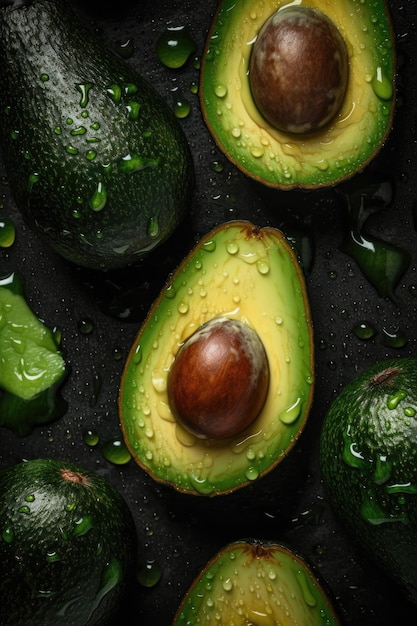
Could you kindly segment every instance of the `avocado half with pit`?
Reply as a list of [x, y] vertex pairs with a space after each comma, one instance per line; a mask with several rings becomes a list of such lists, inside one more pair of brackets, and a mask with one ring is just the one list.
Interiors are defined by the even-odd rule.
[[214, 626], [218, 624], [252, 624], [269, 626], [275, 624], [296, 624], [308, 626], [338, 626], [340, 622], [325, 584], [303, 557], [287, 544], [250, 539], [235, 542], [226, 546], [211, 559], [194, 581], [185, 595], [178, 609], [172, 625], [177, 626], [199, 623]]
[[368, 0], [364, 3], [353, 0], [312, 0], [294, 3], [283, 0], [249, 0], [245, 2], [222, 0], [210, 29], [202, 59], [200, 94], [202, 113], [206, 124], [220, 150], [246, 175], [268, 186], [283, 189], [331, 186], [350, 177], [365, 167], [381, 149], [391, 128], [394, 111], [395, 71], [395, 55], [394, 38], [388, 4], [385, 0]]
[[149, 312], [132, 346], [123, 371], [119, 397], [120, 421], [126, 444], [136, 462], [158, 482], [169, 484], [178, 491], [196, 495], [217, 495], [231, 492], [265, 475], [281, 461], [293, 447], [304, 427], [312, 401], [314, 384], [313, 330], [304, 276], [297, 258], [288, 242], [279, 230], [269, 227], [262, 228], [245, 221], [232, 221], [221, 225], [201, 239], [171, 277]]

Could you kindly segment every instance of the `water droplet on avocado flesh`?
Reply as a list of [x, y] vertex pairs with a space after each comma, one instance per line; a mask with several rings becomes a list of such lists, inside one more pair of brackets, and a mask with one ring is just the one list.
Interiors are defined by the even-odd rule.
[[[391, 18], [384, 0], [374, 2], [371, 9], [368, 3], [349, 0], [345, 3], [323, 3], [316, 0], [309, 2], [307, 7], [300, 3], [289, 4], [287, 0], [267, 1], [261, 5], [254, 0], [244, 4], [223, 0], [212, 23], [203, 55], [199, 94], [204, 120], [219, 148], [245, 174], [268, 186], [287, 189], [295, 187], [313, 188], [331, 185], [351, 177], [369, 163], [382, 147], [391, 128], [395, 103], [395, 45], [391, 25]], [[315, 9], [322, 12], [334, 25], [344, 41], [348, 56], [349, 74], [344, 98], [334, 118], [315, 132], [300, 135], [278, 129], [266, 119], [254, 100], [250, 83], [251, 56], [262, 28], [270, 17], [290, 9], [298, 11]]]
[[415, 543], [416, 526], [415, 503], [417, 488], [417, 456], [415, 449], [417, 402], [417, 359], [413, 357], [387, 359], [374, 364], [349, 381], [332, 403], [323, 422], [320, 444], [320, 466], [327, 497], [341, 523], [350, 535], [398, 585], [413, 603], [417, 603], [417, 579], [415, 565], [417, 554]]
[[[119, 398], [120, 419], [124, 438], [132, 456], [154, 479], [187, 493], [213, 495], [233, 491], [266, 474], [290, 451], [304, 428], [312, 399], [314, 380], [312, 324], [303, 274], [291, 247], [280, 231], [273, 228], [261, 228], [246, 222], [226, 222], [203, 237], [170, 278], [149, 312], [131, 348], [122, 376]], [[169, 395], [169, 375], [181, 347], [208, 322], [220, 319], [234, 321], [253, 329], [265, 349], [269, 371], [269, 384], [262, 408], [254, 420], [240, 432], [219, 440], [210, 436], [203, 439], [184, 429], [173, 412]], [[269, 271], [258, 271], [267, 266]]]
[[215, 555], [197, 577], [185, 595], [176, 613], [173, 624], [175, 626], [198, 623], [213, 625], [219, 623], [217, 618], [220, 614], [222, 623], [233, 623], [239, 615], [239, 623], [272, 626], [282, 623], [337, 626], [340, 622], [324, 587], [304, 558], [287, 545], [262, 542], [255, 540], [232, 542]]

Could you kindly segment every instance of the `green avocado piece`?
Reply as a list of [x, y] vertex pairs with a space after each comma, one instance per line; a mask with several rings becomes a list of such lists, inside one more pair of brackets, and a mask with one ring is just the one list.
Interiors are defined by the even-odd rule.
[[346, 385], [330, 406], [323, 424], [321, 435], [320, 465], [327, 496], [342, 525], [357, 542], [399, 586], [413, 603], [417, 603], [417, 548], [415, 539], [417, 528], [417, 357], [393, 358], [379, 362], [359, 374]]
[[66, 371], [66, 365], [58, 346], [53, 332], [35, 316], [27, 303], [23, 294], [17, 286], [19, 282], [14, 273], [0, 280], [0, 388], [24, 400], [30, 400], [52, 386], [62, 378]]
[[252, 624], [261, 626], [272, 626], [278, 624], [296, 624], [312, 626], [337, 626], [341, 623], [332, 604], [327, 588], [303, 557], [286, 544], [249, 539], [235, 542], [228, 545], [212, 558], [207, 564], [186, 593], [178, 609], [173, 622], [173, 626], [190, 626], [197, 623], [203, 623], [212, 626], [219, 624], [219, 615], [223, 624]]
[[126, 503], [115, 487], [97, 474], [76, 465], [53, 459], [32, 459], [9, 467], [0, 472], [0, 559], [2, 566], [0, 573], [1, 626], [14, 626], [18, 624], [30, 624], [34, 626], [105, 626], [118, 609], [135, 566], [137, 546], [137, 537], [134, 521]]
[[301, 188], [314, 188], [333, 185], [350, 177], [365, 167], [379, 152], [391, 128], [395, 103], [395, 55], [394, 38], [388, 3], [384, 0], [368, 0], [359, 3], [355, 0], [311, 0], [307, 4], [325, 14], [337, 28], [346, 43], [349, 65], [349, 76], [344, 100], [338, 113], [328, 125], [316, 132], [299, 135], [281, 131], [268, 123], [254, 103], [248, 74], [253, 46], [263, 25], [275, 12], [297, 5], [297, 10], [305, 5], [285, 0], [249, 0], [237, 3], [233, 0], [221, 0], [209, 32], [202, 60], [200, 94], [202, 113], [207, 126], [221, 151], [246, 175], [268, 186], [282, 189]]
[[173, 111], [148, 81], [138, 74], [134, 67], [108, 50], [93, 32], [81, 22], [65, 0], [14, 0], [0, 4], [0, 140], [10, 188], [18, 207], [33, 230], [60, 255], [77, 265], [103, 270], [119, 268], [138, 262], [168, 238], [182, 221], [188, 210], [194, 184], [193, 162], [186, 138]]
[[[294, 446], [304, 428], [312, 400], [314, 384], [314, 357], [312, 322], [303, 273], [293, 250], [281, 232], [271, 227], [261, 228], [245, 221], [232, 221], [221, 225], [203, 237], [170, 278], [149, 312], [131, 348], [122, 375], [119, 397], [120, 421], [126, 444], [137, 463], [157, 481], [168, 484], [179, 491], [196, 495], [217, 495], [231, 492], [263, 476], [278, 464]], [[264, 404], [256, 419], [240, 433], [222, 440], [198, 438], [181, 426], [172, 411], [168, 389], [169, 374], [181, 346], [208, 322], [215, 318], [226, 318], [247, 324], [257, 333], [265, 349], [269, 366], [269, 386]], [[218, 389], [212, 383], [210, 390], [216, 396]]]

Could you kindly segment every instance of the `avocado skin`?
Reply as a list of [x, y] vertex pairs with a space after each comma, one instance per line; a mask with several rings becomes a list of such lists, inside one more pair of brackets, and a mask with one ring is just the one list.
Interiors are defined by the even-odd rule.
[[[27, 222], [42, 239], [64, 258], [78, 265], [96, 269], [117, 269], [140, 261], [171, 235], [187, 214], [194, 186], [193, 162], [187, 141], [178, 121], [161, 96], [126, 62], [120, 59], [103, 45], [93, 32], [83, 25], [65, 0], [25, 0], [0, 4], [0, 141], [10, 187], [16, 203]], [[105, 206], [99, 209], [105, 191], [107, 198]], [[88, 203], [96, 201], [95, 210]]]
[[[127, 505], [115, 487], [96, 474], [74, 464], [51, 459], [35, 459], [19, 463], [0, 472], [0, 561], [2, 565], [0, 573], [0, 622], [2, 626], [95, 626], [107, 624], [119, 607], [134, 569], [137, 549], [137, 538], [134, 521]], [[64, 480], [61, 471], [74, 471], [87, 483]]]
[[333, 402], [325, 418], [322, 428], [320, 444], [320, 463], [324, 486], [329, 500], [342, 526], [399, 587], [412, 603], [417, 604], [417, 548], [415, 539], [417, 530], [417, 422], [413, 415], [417, 409], [417, 358], [408, 357], [391, 359], [377, 363], [350, 381]]

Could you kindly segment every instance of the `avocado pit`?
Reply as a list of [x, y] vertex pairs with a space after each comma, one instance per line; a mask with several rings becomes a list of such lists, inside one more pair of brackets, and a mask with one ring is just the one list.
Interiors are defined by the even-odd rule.
[[249, 81], [254, 101], [261, 114], [276, 129], [289, 133], [302, 134], [316, 132], [330, 123], [337, 114], [344, 100], [349, 76], [349, 62], [346, 44], [335, 24], [322, 12], [311, 7], [299, 6], [291, 6], [275, 12], [264, 24], [260, 30], [253, 47], [249, 68]]
[[269, 369], [266, 351], [258, 334], [246, 324], [238, 320], [221, 317], [217, 317], [199, 326], [198, 330], [188, 338], [178, 351], [168, 377], [168, 396], [171, 409], [177, 420], [184, 428], [199, 438], [221, 440], [236, 435], [249, 426], [259, 414], [265, 402], [269, 385]]

